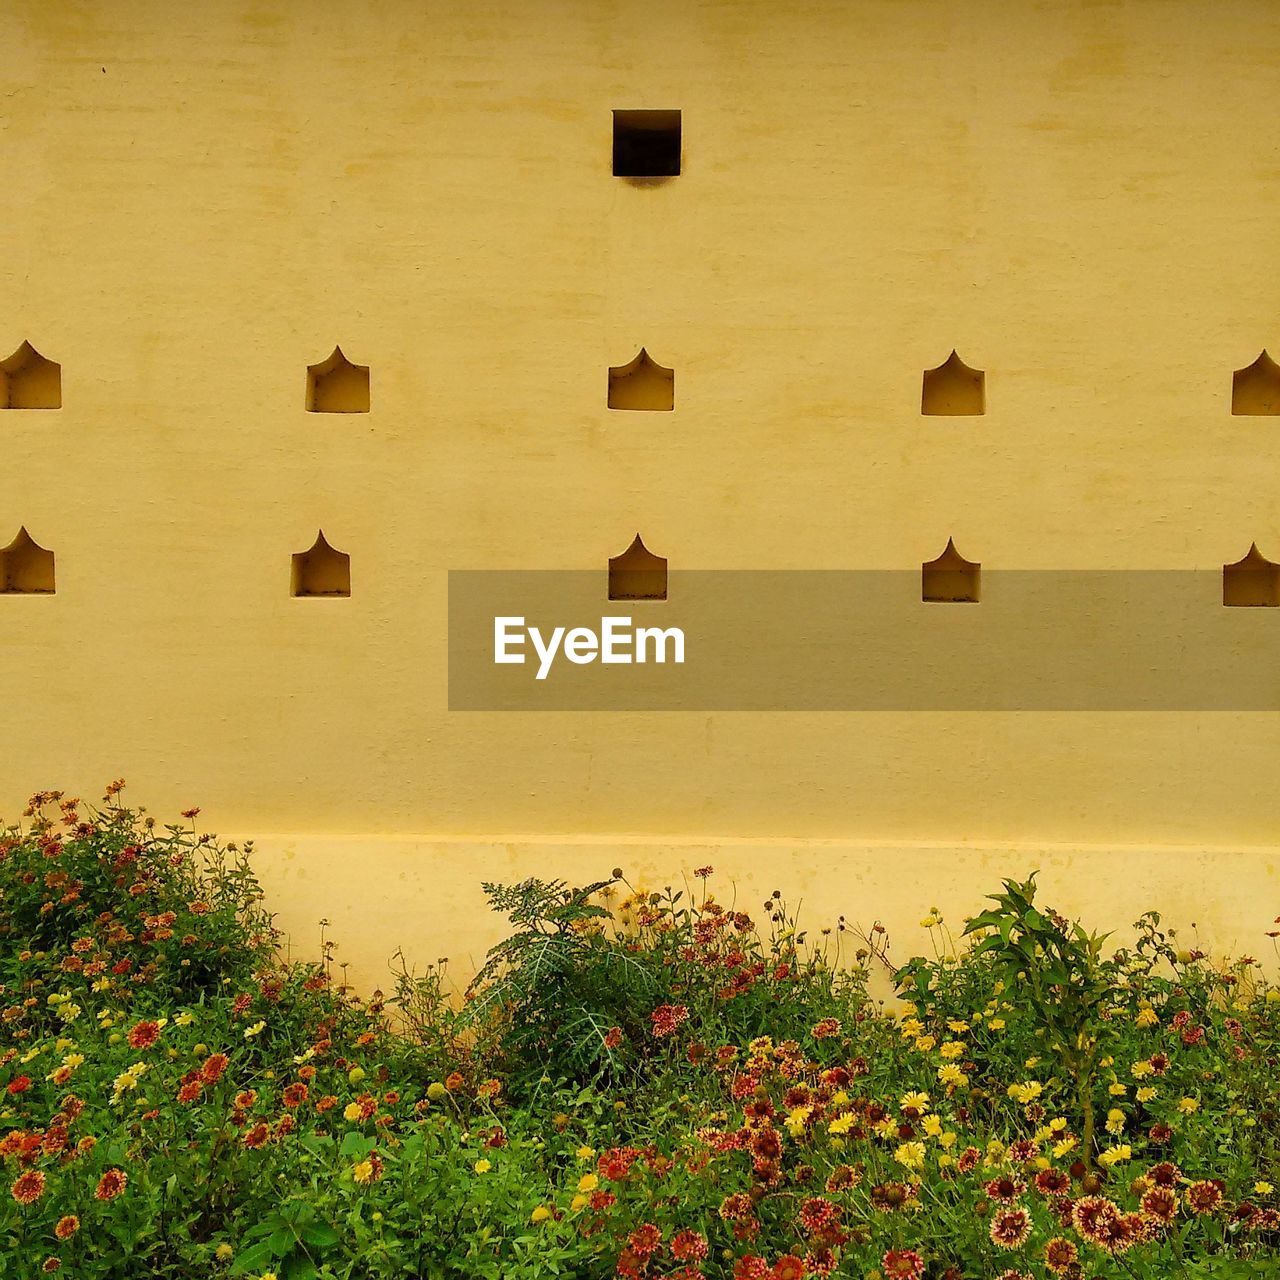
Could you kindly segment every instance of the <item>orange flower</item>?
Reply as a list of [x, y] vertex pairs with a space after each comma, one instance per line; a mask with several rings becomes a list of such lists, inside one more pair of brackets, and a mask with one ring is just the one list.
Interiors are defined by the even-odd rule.
[[19, 1176], [12, 1186], [11, 1193], [14, 1200], [21, 1204], [31, 1204], [41, 1198], [45, 1188], [45, 1176], [43, 1172], [36, 1170], [29, 1170]]
[[113, 1168], [105, 1171], [100, 1180], [95, 1191], [95, 1199], [102, 1201], [109, 1201], [119, 1196], [123, 1191], [128, 1181], [128, 1175], [120, 1169]]
[[201, 1069], [201, 1076], [206, 1084], [215, 1084], [221, 1077], [229, 1064], [229, 1058], [223, 1053], [214, 1053], [207, 1058]]
[[74, 1234], [80, 1227], [79, 1218], [73, 1214], [68, 1214], [59, 1219], [54, 1229], [55, 1235], [59, 1240], [65, 1240]]
[[127, 1037], [129, 1045], [133, 1048], [140, 1050], [150, 1048], [158, 1041], [161, 1029], [158, 1023], [154, 1021], [146, 1020], [138, 1023], [130, 1030]]

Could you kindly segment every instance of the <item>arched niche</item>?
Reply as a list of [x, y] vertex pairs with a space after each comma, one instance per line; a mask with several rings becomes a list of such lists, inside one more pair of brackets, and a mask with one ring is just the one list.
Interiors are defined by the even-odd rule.
[[61, 365], [42, 356], [29, 342], [24, 341], [14, 353], [0, 363], [0, 409], [60, 409], [62, 405], [61, 380]]
[[1263, 416], [1280, 414], [1280, 367], [1264, 349], [1255, 361], [1244, 368], [1234, 371], [1232, 383], [1232, 414], [1244, 416]]
[[1280, 607], [1280, 565], [1265, 558], [1254, 543], [1240, 561], [1223, 565], [1223, 605], [1231, 607]]
[[921, 411], [922, 415], [951, 416], [981, 415], [985, 413], [985, 371], [967, 366], [954, 350], [944, 363], [923, 373]]
[[370, 411], [370, 375], [368, 367], [355, 364], [347, 359], [339, 346], [325, 361], [308, 367], [307, 378], [306, 409], [311, 412], [334, 413], [366, 413]]
[[33, 540], [24, 526], [20, 528], [15, 538], [0, 551], [0, 594], [55, 594], [55, 557], [52, 551], [41, 547]]
[[300, 598], [342, 598], [351, 596], [350, 556], [331, 547], [320, 530], [313, 545], [306, 551], [292, 554], [291, 595]]
[[608, 560], [608, 599], [624, 601], [665, 600], [667, 596], [667, 560], [649, 551], [638, 532], [626, 551]]
[[646, 349], [642, 348], [637, 356], [626, 365], [609, 368], [607, 404], [611, 410], [670, 411], [674, 409], [674, 370], [659, 365], [649, 356]]
[[953, 540], [949, 538], [947, 545], [941, 555], [934, 560], [922, 564], [922, 601], [951, 603], [978, 602], [980, 598], [980, 563], [967, 561], [956, 549]]

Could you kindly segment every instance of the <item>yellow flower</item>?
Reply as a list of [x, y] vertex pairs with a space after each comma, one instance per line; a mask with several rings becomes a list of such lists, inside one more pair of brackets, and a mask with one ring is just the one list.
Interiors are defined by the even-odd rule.
[[920, 1091], [906, 1093], [900, 1100], [900, 1108], [904, 1111], [912, 1109], [922, 1114], [928, 1111], [930, 1106], [930, 1099], [928, 1094]]
[[956, 1034], [965, 1034], [969, 1029], [969, 1023], [957, 1020], [949, 1020], [946, 1024], [949, 1030]]
[[1005, 1020], [997, 1017], [989, 1020], [987, 1024], [989, 1029], [995, 1031], [999, 1031], [1004, 1029], [1006, 1025]]
[[1043, 1090], [1042, 1084], [1036, 1080], [1024, 1083], [1017, 1083], [1009, 1085], [1007, 1091], [1008, 1096], [1023, 1104], [1028, 1104], [1038, 1099]]
[[576, 1157], [580, 1160], [589, 1160], [593, 1158], [596, 1153], [594, 1148], [585, 1145], [579, 1147], [575, 1153]]
[[1039, 1058], [1034, 1056], [1027, 1059], [1024, 1065], [1027, 1069], [1034, 1069], [1038, 1064]]
[[1123, 1083], [1117, 1082], [1113, 1082], [1109, 1087], [1108, 1091], [1111, 1096], [1115, 1097], [1124, 1096], [1127, 1092], [1127, 1088]]
[[1135, 1023], [1138, 1027], [1146, 1028], [1159, 1024], [1159, 1019], [1153, 1008], [1146, 1006], [1140, 1010], [1135, 1019]]
[[530, 1219], [532, 1223], [540, 1223], [551, 1217], [551, 1211], [545, 1206], [539, 1205], [531, 1212]]
[[923, 1053], [927, 1053], [933, 1050], [936, 1046], [937, 1042], [935, 1037], [931, 1035], [925, 1035], [917, 1038], [915, 1042], [915, 1046], [916, 1050]]
[[845, 1113], [832, 1120], [828, 1126], [828, 1133], [835, 1135], [842, 1135], [848, 1133], [854, 1123], [854, 1117], [852, 1113]]
[[1053, 1148], [1054, 1157], [1060, 1158], [1064, 1156], [1075, 1149], [1077, 1145], [1077, 1139], [1073, 1136], [1064, 1139], [1056, 1143]]
[[1181, 1113], [1189, 1115], [1194, 1113], [1199, 1110], [1200, 1104], [1198, 1100], [1190, 1097], [1183, 1097], [1178, 1103], [1178, 1109]]
[[175, 1016], [175, 1026], [184, 1027], [191, 1025], [194, 1021], [193, 1015], [188, 1011], [184, 1011]]
[[882, 1137], [886, 1139], [896, 1137], [898, 1132], [898, 1123], [891, 1117], [886, 1117], [874, 1126], [877, 1133]]
[[364, 1079], [366, 1074], [363, 1068], [357, 1065], [352, 1067], [348, 1073], [348, 1081], [353, 1084], [358, 1084]]
[[1137, 1090], [1135, 1096], [1138, 1102], [1144, 1104], [1153, 1100], [1158, 1095], [1158, 1089], [1148, 1086]]
[[798, 1137], [803, 1134], [808, 1118], [812, 1111], [812, 1106], [802, 1106], [796, 1108], [789, 1113], [784, 1123], [790, 1134], [794, 1137]]
[[373, 1166], [370, 1161], [366, 1160], [354, 1165], [352, 1172], [355, 1181], [362, 1184], [367, 1183], [372, 1178], [373, 1172]]
[[490, 1161], [486, 1159], [480, 1159], [475, 1162], [473, 1166], [474, 1172], [481, 1175], [485, 1174], [491, 1170], [492, 1166]]
[[943, 1059], [950, 1060], [963, 1057], [966, 1051], [966, 1047], [964, 1043], [960, 1041], [952, 1040], [943, 1043], [940, 1048], [940, 1055]]
[[259, 1280], [278, 1280], [277, 1272], [272, 1271], [264, 1272], [259, 1278]]
[[1145, 1078], [1153, 1073], [1154, 1069], [1149, 1060], [1143, 1060], [1133, 1063], [1131, 1069], [1131, 1074], [1137, 1079]]
[[215, 1250], [215, 1257], [218, 1261], [223, 1262], [230, 1260], [234, 1255], [234, 1249], [230, 1244], [223, 1242], [218, 1245]]
[[949, 1062], [940, 1067], [937, 1073], [940, 1082], [948, 1086], [961, 1086], [967, 1082], [967, 1075], [957, 1066]]
[[599, 1185], [599, 1177], [594, 1173], [587, 1173], [580, 1178], [577, 1189], [581, 1192], [587, 1193], [595, 1191]]
[[265, 1021], [259, 1021], [244, 1030], [243, 1036], [246, 1040], [257, 1036], [264, 1030], [266, 1025]]
[[1113, 1108], [1108, 1113], [1105, 1127], [1107, 1132], [1114, 1135], [1118, 1134], [1123, 1131], [1126, 1119], [1124, 1112], [1121, 1110]]
[[1254, 1184], [1254, 1193], [1261, 1196], [1270, 1196], [1274, 1191], [1274, 1186], [1270, 1183], [1266, 1181], [1259, 1181]]
[[895, 1153], [894, 1159], [908, 1169], [919, 1169], [923, 1167], [926, 1154], [926, 1149], [924, 1143], [913, 1141], [900, 1144]]
[[935, 1114], [929, 1114], [924, 1118], [923, 1125], [924, 1132], [927, 1136], [936, 1137], [941, 1134], [943, 1126], [940, 1117]]
[[923, 1024], [913, 1017], [904, 1020], [901, 1024], [901, 1032], [904, 1038], [911, 1039], [920, 1035], [923, 1031]]
[[952, 1131], [946, 1131], [939, 1138], [939, 1144], [945, 1150], [949, 1150], [957, 1142], [957, 1134]]
[[352, 1102], [345, 1107], [343, 1115], [348, 1122], [353, 1122], [359, 1120], [362, 1116], [362, 1109], [359, 1103]]
[[1101, 1153], [1098, 1158], [1100, 1163], [1107, 1167], [1132, 1159], [1132, 1149], [1127, 1143], [1109, 1149]]
[[574, 1196], [571, 1202], [570, 1207], [571, 1212], [579, 1212], [590, 1203], [589, 1197], [585, 1195], [579, 1194]]

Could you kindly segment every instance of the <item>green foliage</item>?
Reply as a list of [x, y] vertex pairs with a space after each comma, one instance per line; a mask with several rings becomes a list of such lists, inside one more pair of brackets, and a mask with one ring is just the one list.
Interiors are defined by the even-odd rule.
[[[574, 1280], [899, 1275], [938, 1280], [1059, 1280], [1047, 1267], [1049, 1241], [1071, 1245], [1088, 1280], [1251, 1280], [1280, 1267], [1280, 997], [1251, 958], [1216, 963], [1147, 913], [1121, 948], [1037, 903], [1035, 879], [1008, 882], [956, 941], [935, 911], [925, 919], [933, 949], [895, 970], [905, 1007], [888, 1013], [869, 998], [867, 964], [888, 957], [884, 937], [843, 964], [844, 925], [810, 939], [776, 893], [755, 918], [715, 901], [704, 868], [689, 887], [640, 891], [617, 876], [578, 888], [555, 880], [485, 888], [512, 928], [457, 1009], [442, 961], [416, 976], [401, 955], [393, 1027], [378, 995], [366, 1004], [331, 982], [330, 963], [284, 964], [246, 853], [123, 808], [115, 788], [99, 811], [46, 794], [0, 844], [0, 1276], [63, 1274], [82, 1280], [262, 1280]], [[1002, 1214], [1025, 1215], [1026, 1241], [1006, 1247], [992, 1233]], [[1080, 1203], [1114, 1214], [1104, 1237], [1072, 1218]], [[1173, 1191], [1169, 1221], [1154, 1219], [1153, 1186]]]

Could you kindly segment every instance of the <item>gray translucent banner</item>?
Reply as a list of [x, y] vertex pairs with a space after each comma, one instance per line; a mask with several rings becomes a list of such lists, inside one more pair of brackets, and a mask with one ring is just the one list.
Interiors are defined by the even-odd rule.
[[[449, 575], [449, 706], [451, 710], [835, 710], [1169, 710], [1280, 711], [1280, 608], [1225, 606], [1221, 571], [1043, 571], [983, 569], [979, 602], [924, 602], [920, 571], [671, 571], [665, 600], [608, 601], [606, 574], [586, 571], [451, 571]], [[556, 628], [566, 628], [549, 662], [536, 652], [530, 629], [537, 628], [546, 653]], [[504, 624], [503, 653], [525, 661], [495, 662], [497, 619], [524, 619]], [[616, 662], [601, 661], [601, 635], [611, 629], [610, 651]], [[571, 646], [578, 662], [565, 656], [566, 634], [582, 627]], [[683, 635], [683, 662], [676, 662], [675, 628]], [[667, 633], [636, 638], [640, 627]]]

